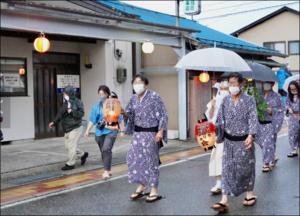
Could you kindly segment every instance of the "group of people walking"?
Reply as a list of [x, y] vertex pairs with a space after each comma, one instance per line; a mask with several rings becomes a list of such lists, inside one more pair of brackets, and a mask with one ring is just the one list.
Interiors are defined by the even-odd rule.
[[[219, 90], [216, 97], [207, 105], [208, 109], [206, 113], [207, 119], [213, 123], [217, 134], [217, 141], [212, 151], [209, 166], [210, 176], [216, 177], [216, 184], [210, 191], [215, 194], [222, 193], [222, 200], [211, 208], [217, 211], [228, 211], [228, 195], [235, 197], [247, 192], [246, 198], [242, 204], [250, 206], [254, 204], [258, 198], [253, 193], [255, 181], [255, 148], [254, 141], [258, 143], [262, 149], [263, 159], [263, 171], [268, 172], [276, 165], [279, 159], [275, 153], [276, 147], [277, 133], [280, 131], [286, 108], [289, 112], [289, 140], [293, 151], [287, 157], [296, 157], [300, 141], [298, 115], [300, 111], [299, 105], [300, 89], [298, 82], [291, 82], [289, 86], [288, 100], [285, 105], [281, 96], [272, 90], [274, 83], [264, 82], [264, 97], [268, 107], [263, 113], [265, 121], [259, 120], [256, 109], [256, 101], [253, 97], [244, 93], [241, 89], [244, 83], [242, 75], [238, 73], [231, 73], [228, 77], [228, 81], [224, 81], [213, 86]], [[103, 84], [98, 88], [99, 100], [92, 109], [84, 137], [87, 138], [93, 125], [97, 125], [95, 131], [95, 138], [100, 150], [104, 167], [103, 178], [109, 178], [111, 174], [112, 149], [118, 133], [120, 132], [120, 139], [124, 139], [124, 134], [132, 135], [127, 157], [129, 183], [138, 184], [137, 188], [130, 197], [133, 201], [147, 195], [146, 202], [153, 202], [163, 198], [158, 194], [159, 176], [159, 150], [163, 145], [163, 141], [167, 144], [167, 136], [168, 114], [164, 104], [159, 94], [148, 89], [149, 80], [143, 74], [138, 74], [133, 77], [132, 83], [135, 94], [130, 99], [126, 107], [121, 109], [121, 114], [118, 121], [118, 130], [113, 130], [105, 126], [102, 108], [104, 102], [111, 94], [110, 89]], [[84, 114], [83, 103], [75, 97], [74, 89], [69, 85], [63, 90], [64, 102], [63, 107], [54, 119], [49, 125], [50, 129], [61, 121], [65, 132], [65, 144], [69, 154], [69, 159], [63, 170], [74, 169], [76, 156], [81, 159], [81, 165], [85, 164], [88, 153], [81, 151], [77, 147], [82, 131], [82, 118]], [[147, 188], [151, 186], [151, 192], [146, 192]], [[122, 122], [124, 119], [124, 127]]]

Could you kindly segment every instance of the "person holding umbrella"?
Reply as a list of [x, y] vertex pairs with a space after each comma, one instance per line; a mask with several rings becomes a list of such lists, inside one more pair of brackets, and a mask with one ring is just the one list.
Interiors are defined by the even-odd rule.
[[286, 101], [286, 108], [287, 108], [289, 112], [288, 129], [289, 142], [293, 151], [288, 155], [286, 156], [291, 157], [296, 157], [298, 156], [297, 151], [298, 148], [299, 150], [300, 140], [300, 127], [298, 121], [298, 116], [300, 112], [300, 104], [299, 106], [300, 100], [300, 87], [296, 81], [292, 81], [289, 85], [288, 90], [288, 97]]
[[267, 105], [267, 109], [263, 110], [263, 114], [266, 119], [263, 121], [259, 119], [258, 130], [256, 137], [256, 142], [261, 146], [262, 150], [263, 161], [264, 165], [262, 171], [267, 172], [272, 171], [269, 165], [270, 161], [273, 168], [277, 163], [279, 159], [279, 157], [275, 155], [276, 147], [277, 134], [281, 129], [284, 117], [285, 105], [281, 95], [273, 91], [274, 82], [263, 82], [264, 94], [264, 99]]

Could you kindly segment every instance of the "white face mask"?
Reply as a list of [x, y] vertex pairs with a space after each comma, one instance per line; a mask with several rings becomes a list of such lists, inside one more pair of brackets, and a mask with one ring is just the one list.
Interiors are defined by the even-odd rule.
[[144, 86], [144, 84], [135, 84], [134, 86], [133, 84], [134, 91], [139, 95], [143, 93], [145, 89]]
[[290, 92], [295, 95], [299, 92], [296, 91], [292, 91]]
[[64, 99], [68, 101], [69, 101], [69, 96], [64, 96]]
[[269, 83], [264, 83], [263, 86], [264, 90], [267, 91], [271, 90], [271, 84]]
[[227, 96], [228, 94], [229, 96], [229, 91], [225, 90], [221, 90], [220, 92], [220, 96], [223, 97]]
[[229, 87], [229, 90], [232, 95], [237, 95], [240, 91], [240, 90], [239, 86], [235, 87]]

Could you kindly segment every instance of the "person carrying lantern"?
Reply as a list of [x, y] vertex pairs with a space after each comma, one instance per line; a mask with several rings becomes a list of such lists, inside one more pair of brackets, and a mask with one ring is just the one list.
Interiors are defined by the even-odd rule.
[[[99, 147], [101, 154], [104, 167], [104, 172], [102, 176], [105, 180], [111, 176], [111, 173], [112, 149], [119, 131], [108, 128], [103, 113], [103, 106], [104, 102], [111, 94], [110, 90], [106, 85], [101, 85], [98, 89], [98, 93], [101, 100], [95, 104], [92, 109], [90, 116], [89, 121], [84, 137], [87, 138], [91, 129], [93, 125], [97, 125], [95, 132], [95, 139]], [[120, 129], [120, 140], [123, 140], [124, 136], [123, 123], [122, 125], [123, 115], [120, 115], [118, 119], [118, 125]]]
[[225, 97], [222, 102], [219, 109], [215, 126], [217, 130], [217, 143], [221, 143], [224, 142], [224, 148], [223, 152], [221, 185], [222, 191], [222, 200], [211, 207], [216, 211], [228, 211], [228, 197], [229, 193], [232, 197], [236, 197], [247, 191], [247, 194], [243, 204], [247, 206], [253, 205], [256, 201], [257, 197], [253, 196], [253, 192], [255, 180], [255, 146], [253, 142], [253, 135], [256, 134], [256, 129], [258, 125], [258, 120], [256, 106], [256, 102], [254, 97], [244, 94], [241, 89], [243, 85], [243, 76], [239, 73], [232, 73], [228, 76], [229, 84], [229, 90], [231, 94]]
[[[162, 198], [158, 193], [157, 189], [159, 182], [159, 150], [162, 145], [162, 140], [167, 143], [167, 135], [168, 115], [164, 104], [159, 94], [148, 89], [147, 87], [149, 83], [147, 77], [141, 74], [136, 74], [132, 80], [133, 88], [136, 93], [132, 96], [125, 109], [121, 108], [124, 115], [125, 123], [125, 134], [133, 135], [129, 148], [127, 156], [127, 161], [129, 172], [129, 183], [139, 184], [135, 192], [131, 195], [131, 199], [137, 199], [146, 195], [150, 195], [146, 199], [147, 202], [152, 202]], [[152, 187], [150, 194], [145, 192], [148, 187]]]
[[300, 146], [300, 128], [298, 120], [300, 113], [300, 87], [296, 81], [292, 81], [289, 85], [288, 90], [288, 97], [286, 100], [286, 108], [287, 108], [289, 112], [288, 129], [289, 142], [293, 151], [288, 155], [286, 156], [291, 157], [298, 157], [297, 150]]
[[58, 113], [52, 122], [48, 125], [51, 130], [55, 126], [62, 120], [62, 126], [65, 133], [64, 137], [65, 141], [65, 145], [68, 150], [68, 154], [69, 160], [62, 169], [64, 171], [74, 169], [75, 161], [76, 157], [81, 158], [81, 165], [84, 165], [89, 154], [77, 148], [82, 132], [82, 118], [84, 115], [84, 107], [82, 101], [76, 98], [75, 91], [72, 86], [69, 85], [64, 88], [63, 93], [64, 101], [63, 106]]
[[259, 119], [258, 129], [256, 137], [256, 141], [262, 149], [262, 156], [264, 165], [262, 171], [267, 172], [271, 171], [271, 167], [273, 167], [278, 163], [279, 157], [275, 153], [276, 149], [276, 145], [277, 135], [281, 129], [284, 118], [285, 106], [283, 99], [280, 94], [273, 91], [274, 82], [263, 82], [264, 94], [264, 99], [267, 105], [267, 109], [263, 110], [263, 114], [265, 118], [263, 121]]
[[[222, 158], [223, 152], [224, 142], [221, 143], [215, 144], [211, 154], [211, 156], [209, 164], [209, 176], [212, 177], [216, 177], [216, 185], [210, 191], [214, 194], [218, 194], [222, 192], [221, 187], [222, 162]], [[205, 114], [207, 118], [208, 121], [213, 123], [214, 125], [216, 122], [217, 115], [223, 98], [229, 95], [229, 89], [228, 82], [226, 81], [222, 81], [221, 83], [217, 83], [212, 87], [214, 88], [218, 88], [218, 91], [216, 97], [210, 101], [207, 105], [207, 110]]]

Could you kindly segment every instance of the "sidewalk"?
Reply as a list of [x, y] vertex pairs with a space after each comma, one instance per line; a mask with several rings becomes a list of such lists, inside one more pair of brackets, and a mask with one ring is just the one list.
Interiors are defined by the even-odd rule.
[[[81, 138], [78, 148], [89, 153], [86, 164], [83, 166], [80, 165], [80, 159], [76, 159], [75, 169], [68, 171], [62, 171], [61, 169], [65, 164], [68, 158], [68, 153], [65, 147], [63, 138], [55, 138], [36, 140], [33, 143], [19, 144], [1, 145], [1, 190], [4, 189], [40, 180], [55, 178], [60, 176], [71, 175], [82, 172], [98, 169], [103, 167], [100, 151], [98, 146], [94, 139], [94, 135], [92, 133], [87, 139]], [[123, 141], [120, 141], [119, 136], [118, 136], [113, 149], [113, 156], [112, 165], [123, 163], [126, 163], [127, 152], [131, 138], [131, 136], [125, 136]], [[196, 140], [179, 141], [180, 140], [169, 140], [160, 151], [160, 155], [167, 154], [173, 152], [199, 147], [199, 146]]]

